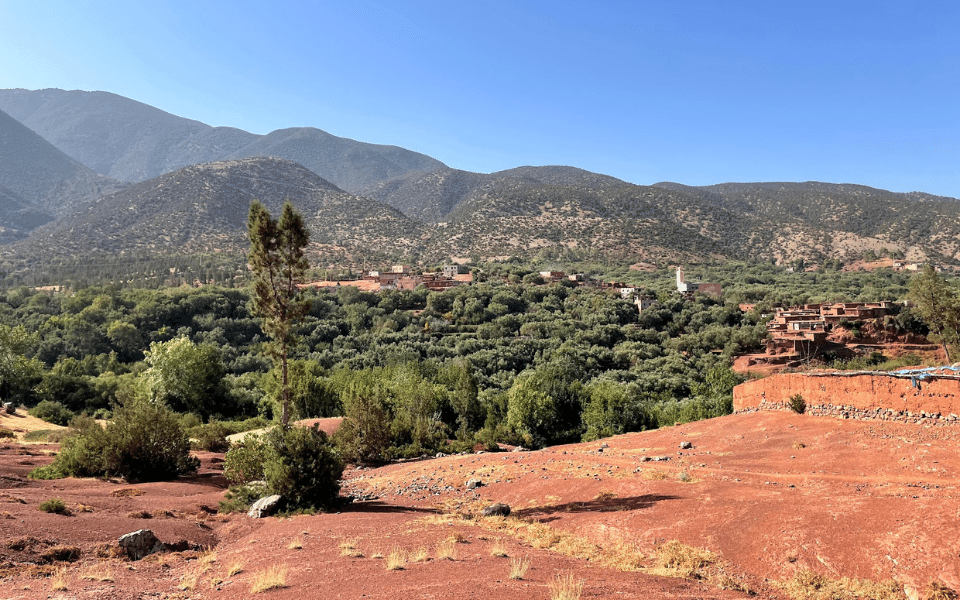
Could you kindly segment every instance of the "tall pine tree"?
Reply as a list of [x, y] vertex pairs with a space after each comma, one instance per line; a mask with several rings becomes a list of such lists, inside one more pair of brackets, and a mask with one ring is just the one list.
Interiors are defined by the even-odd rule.
[[303, 254], [310, 238], [302, 217], [288, 200], [284, 203], [279, 221], [273, 219], [267, 209], [258, 201], [253, 201], [248, 218], [248, 230], [251, 244], [248, 260], [253, 272], [253, 292], [251, 302], [252, 312], [263, 319], [263, 330], [273, 339], [268, 347], [275, 364], [280, 367], [281, 381], [281, 423], [285, 427], [289, 424], [291, 391], [288, 373], [288, 358], [291, 347], [296, 343], [294, 327], [310, 309], [310, 303], [303, 298], [300, 285], [304, 280], [309, 264]]

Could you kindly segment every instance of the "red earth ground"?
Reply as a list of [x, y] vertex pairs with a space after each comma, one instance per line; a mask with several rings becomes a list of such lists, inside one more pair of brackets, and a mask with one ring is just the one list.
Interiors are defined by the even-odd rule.
[[[746, 593], [718, 588], [718, 583], [738, 582], [761, 598], [790, 598], [777, 584], [808, 568], [828, 578], [892, 579], [916, 599], [933, 579], [960, 590], [960, 427], [841, 420], [778, 412], [756, 412], [538, 451], [457, 455], [347, 471], [344, 491], [363, 498], [335, 513], [252, 520], [243, 514], [212, 514], [226, 487], [221, 471], [222, 454], [203, 453], [199, 475], [170, 482], [139, 484], [91, 479], [36, 481], [25, 477], [31, 469], [49, 462], [55, 446], [0, 442], [0, 598], [247, 598], [260, 573], [271, 567], [286, 568], [285, 586], [263, 593], [269, 598], [462, 598], [547, 599], [558, 573], [583, 581], [583, 598], [693, 599], [748, 598]], [[700, 581], [650, 575], [655, 548], [669, 539], [712, 551], [724, 564], [729, 578]], [[136, 562], [106, 557], [122, 533], [149, 527], [164, 542], [184, 540], [201, 549], [155, 555]], [[463, 519], [454, 510], [506, 501], [514, 510], [509, 519]], [[42, 564], [41, 555], [56, 545], [78, 546], [81, 558], [71, 563]], [[401, 570], [386, 570], [386, 556], [397, 548], [413, 555], [422, 548], [427, 557], [409, 560]], [[72, 515], [41, 513], [38, 504], [53, 497], [64, 499]], [[528, 556], [530, 567], [522, 579], [510, 579], [511, 561]], [[453, 560], [437, 556], [444, 540], [455, 540]], [[610, 566], [619, 549], [633, 559], [619, 562], [622, 570]], [[474, 491], [465, 488], [471, 477], [484, 483]], [[499, 544], [507, 557], [490, 554]]]

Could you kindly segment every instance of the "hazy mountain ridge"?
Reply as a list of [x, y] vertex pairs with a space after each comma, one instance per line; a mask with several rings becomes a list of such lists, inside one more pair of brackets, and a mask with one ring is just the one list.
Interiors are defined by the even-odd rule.
[[[304, 215], [313, 234], [312, 253], [329, 261], [363, 258], [408, 259], [434, 263], [457, 257], [536, 257], [545, 251], [591, 253], [621, 260], [688, 261], [753, 257], [781, 262], [860, 257], [865, 250], [902, 252], [906, 259], [960, 262], [960, 201], [917, 192], [902, 194], [860, 185], [807, 182], [730, 183], [699, 187], [667, 182], [646, 187], [570, 166], [525, 166], [487, 174], [452, 169], [431, 158], [396, 147], [360, 143], [311, 128], [282, 129], [263, 136], [183, 119], [113, 94], [84, 92], [0, 90], [0, 107], [15, 100], [22, 115], [41, 122], [49, 114], [64, 115], [61, 123], [44, 126], [64, 140], [89, 139], [95, 156], [110, 146], [115, 168], [143, 170], [225, 154], [236, 158], [188, 165], [113, 193], [123, 185], [94, 173], [15, 120], [0, 113], [1, 152], [10, 159], [0, 164], [0, 242], [19, 240], [2, 251], [29, 264], [54, 255], [242, 252], [247, 245], [245, 223], [250, 200], [258, 198], [275, 211], [288, 196]], [[294, 158], [242, 158], [242, 155], [274, 152]], [[363, 188], [361, 197], [344, 190], [338, 180]], [[35, 206], [24, 194], [41, 199]], [[87, 104], [105, 102], [92, 111]]]
[[119, 180], [134, 182], [143, 181], [186, 166], [234, 158], [273, 156], [294, 160], [345, 190], [358, 190], [398, 176], [435, 170], [445, 165], [428, 156], [395, 146], [371, 144], [339, 137], [315, 128], [280, 129], [263, 136], [228, 127], [212, 127], [200, 122], [176, 116], [151, 106], [108, 92], [9, 89], [0, 91], [0, 109], [8, 113], [68, 155], [97, 172]]

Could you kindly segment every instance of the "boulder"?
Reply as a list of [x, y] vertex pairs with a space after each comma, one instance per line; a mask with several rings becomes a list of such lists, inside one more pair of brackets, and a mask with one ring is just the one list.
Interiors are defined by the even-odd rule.
[[690, 449], [693, 447], [692, 442], [688, 441], [684, 441], [680, 443], [679, 447], [682, 449]]
[[3, 411], [8, 414], [12, 415], [16, 413], [16, 408], [13, 402], [4, 402], [2, 406]]
[[164, 545], [155, 535], [151, 530], [144, 529], [126, 534], [119, 538], [119, 545], [126, 553], [131, 560], [139, 560], [148, 555], [159, 552], [164, 551]]
[[277, 510], [282, 501], [282, 497], [279, 495], [272, 495], [261, 498], [254, 503], [248, 511], [248, 516], [252, 518], [263, 518], [271, 515]]
[[510, 506], [504, 503], [496, 503], [484, 508], [481, 512], [481, 516], [508, 516], [511, 512]]
[[475, 489], [484, 485], [480, 479], [473, 478], [466, 481], [465, 487], [469, 490]]

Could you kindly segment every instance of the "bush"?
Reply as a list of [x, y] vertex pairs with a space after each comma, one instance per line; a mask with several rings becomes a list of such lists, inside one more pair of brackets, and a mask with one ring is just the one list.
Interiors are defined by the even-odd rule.
[[180, 424], [177, 415], [164, 404], [140, 398], [132, 398], [114, 412], [114, 420], [104, 428], [90, 418], [79, 418], [70, 424], [74, 432], [63, 440], [60, 453], [50, 465], [31, 471], [31, 477], [45, 479], [72, 476], [106, 476], [119, 475], [130, 481], [158, 481], [196, 472], [200, 461], [189, 454], [190, 448], [189, 439]]
[[267, 456], [267, 445], [261, 436], [254, 434], [248, 434], [243, 439], [232, 444], [225, 457], [224, 464], [224, 475], [229, 482], [236, 484], [242, 484], [263, 479], [264, 475], [264, 466]]
[[798, 414], [803, 414], [806, 409], [806, 403], [804, 398], [800, 394], [796, 394], [790, 397], [789, 402], [789, 406], [792, 411]]
[[16, 433], [11, 430], [4, 428], [0, 428], [0, 439], [7, 438], [16, 438]]
[[223, 505], [230, 510], [237, 510], [261, 496], [248, 483], [262, 479], [267, 483], [262, 493], [282, 495], [290, 510], [330, 508], [336, 504], [344, 465], [325, 433], [316, 427], [310, 428], [299, 427], [285, 428], [277, 425], [262, 436], [251, 435], [232, 445], [225, 458], [224, 473], [230, 482], [241, 485], [231, 488]]
[[56, 425], [66, 426], [76, 415], [60, 402], [45, 400], [39, 403], [28, 411], [30, 415]]
[[193, 428], [190, 432], [191, 437], [195, 440], [194, 448], [212, 452], [223, 452], [229, 449], [230, 443], [225, 436], [229, 435], [229, 431], [226, 426], [218, 422], [214, 422]]
[[264, 469], [265, 480], [271, 492], [282, 496], [290, 509], [328, 508], [335, 505], [339, 497], [340, 483], [344, 465], [326, 434], [315, 426], [311, 428], [296, 427], [288, 428], [277, 426], [266, 433], [265, 440], [269, 449]]
[[39, 510], [43, 512], [67, 515], [69, 514], [69, 510], [63, 500], [59, 498], [52, 498], [40, 503]]

